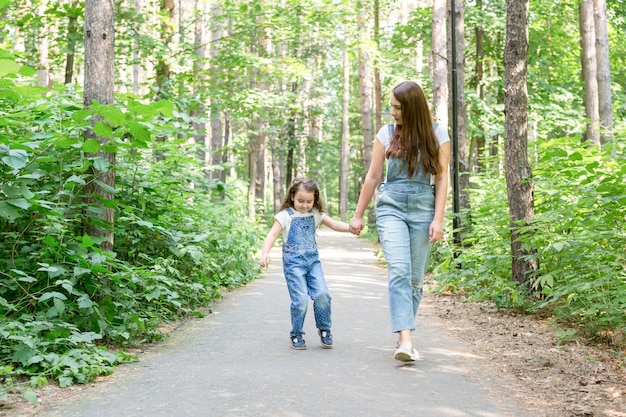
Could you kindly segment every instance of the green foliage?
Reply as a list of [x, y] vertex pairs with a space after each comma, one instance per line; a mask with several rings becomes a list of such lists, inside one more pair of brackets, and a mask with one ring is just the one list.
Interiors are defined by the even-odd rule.
[[[133, 97], [120, 97], [120, 106], [96, 104], [84, 110], [80, 93], [64, 87], [45, 97], [45, 90], [20, 83], [21, 76], [34, 73], [8, 57], [0, 62], [0, 72], [7, 76], [0, 83], [0, 285], [0, 361], [5, 365], [0, 372], [0, 392], [20, 390], [26, 398], [32, 399], [33, 388], [51, 379], [63, 386], [86, 382], [98, 375], [110, 373], [117, 364], [133, 359], [122, 352], [109, 351], [105, 346], [126, 346], [161, 339], [160, 324], [202, 312], [219, 294], [221, 289], [244, 285], [259, 274], [252, 252], [259, 242], [258, 230], [246, 220], [244, 206], [235, 200], [229, 186], [207, 180], [203, 166], [196, 161], [197, 149], [190, 144], [192, 118], [184, 102], [161, 101], [145, 103]], [[115, 243], [112, 253], [101, 250], [102, 238], [83, 234], [83, 224], [97, 220], [103, 205], [115, 209]], [[114, 200], [92, 202], [86, 198], [85, 187], [93, 181], [114, 194]], [[102, 173], [115, 169], [116, 187], [99, 182], [92, 172]], [[107, 143], [82, 138], [91, 125], [98, 135], [111, 138]], [[115, 167], [96, 153], [101, 150], [117, 153]]]
[[[451, 246], [438, 246], [435, 255], [439, 270], [439, 289], [468, 292], [472, 298], [490, 299], [500, 307], [519, 307], [532, 311], [549, 310], [560, 320], [577, 323], [589, 334], [608, 329], [625, 331], [626, 327], [626, 256], [626, 231], [623, 220], [626, 216], [626, 166], [622, 151], [618, 151], [619, 158], [613, 158], [610, 146], [604, 152], [594, 147], [584, 147], [569, 137], [542, 142], [538, 146], [538, 159], [533, 169], [535, 186], [535, 218], [532, 224], [533, 234], [522, 241], [527, 248], [536, 250], [540, 268], [535, 275], [529, 277], [535, 289], [540, 289], [543, 298], [538, 300], [510, 280], [510, 232], [506, 202], [506, 190], [501, 179], [473, 175], [471, 192], [472, 218], [471, 228], [463, 232], [464, 246], [455, 258]], [[623, 145], [617, 141], [620, 150]]]

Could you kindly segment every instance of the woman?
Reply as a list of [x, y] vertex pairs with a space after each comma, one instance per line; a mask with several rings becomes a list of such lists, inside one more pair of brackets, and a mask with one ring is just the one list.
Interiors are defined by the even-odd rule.
[[363, 216], [382, 175], [385, 161], [387, 165], [386, 179], [381, 186], [376, 205], [376, 220], [380, 239], [388, 266], [388, 286], [392, 331], [399, 334], [394, 358], [403, 362], [415, 361], [418, 355], [412, 344], [412, 332], [415, 328], [415, 318], [422, 296], [423, 281], [432, 244], [443, 237], [442, 225], [447, 197], [448, 169], [450, 154], [450, 142], [445, 127], [434, 124], [423, 89], [413, 81], [399, 83], [393, 90], [390, 102], [395, 125], [384, 126], [377, 134], [373, 148], [371, 163], [349, 229], [354, 233], [360, 233], [364, 225]]

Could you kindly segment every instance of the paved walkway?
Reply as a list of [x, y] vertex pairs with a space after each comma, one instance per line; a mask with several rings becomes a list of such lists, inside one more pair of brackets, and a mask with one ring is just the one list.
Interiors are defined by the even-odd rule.
[[280, 248], [273, 248], [272, 262], [262, 278], [229, 294], [213, 308], [213, 314], [187, 322], [173, 333], [170, 339], [142, 355], [139, 362], [122, 366], [105, 381], [85, 390], [80, 397], [39, 415], [43, 417], [144, 417], [220, 416], [351, 417], [411, 416], [430, 417], [526, 417], [498, 386], [496, 381], [481, 379], [480, 366], [488, 366], [480, 358], [467, 353], [460, 342], [453, 339], [429, 311], [428, 296], [424, 300], [413, 339], [422, 359], [412, 364], [404, 364], [393, 359], [395, 336], [391, 333], [387, 305], [386, 271], [378, 267], [370, 244], [351, 235], [324, 230], [319, 236], [320, 254], [333, 300], [333, 321], [334, 349], [321, 349], [315, 328], [311, 303], [305, 324], [307, 351], [291, 350], [289, 343], [289, 298], [282, 274]]

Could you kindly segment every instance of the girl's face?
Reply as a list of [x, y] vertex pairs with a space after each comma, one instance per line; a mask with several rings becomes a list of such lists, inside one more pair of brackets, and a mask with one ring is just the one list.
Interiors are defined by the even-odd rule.
[[394, 119], [396, 124], [398, 125], [402, 125], [402, 117], [401, 106], [400, 102], [396, 99], [394, 95], [392, 93], [390, 101], [391, 109], [391, 114]]
[[296, 192], [292, 198], [293, 205], [296, 211], [304, 214], [313, 208], [315, 197], [314, 191], [308, 191], [300, 187]]

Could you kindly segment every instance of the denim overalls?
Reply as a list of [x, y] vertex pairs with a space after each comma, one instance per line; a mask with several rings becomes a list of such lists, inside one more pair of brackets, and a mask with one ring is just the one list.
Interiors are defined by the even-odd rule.
[[397, 158], [388, 158], [387, 163], [387, 180], [381, 187], [376, 206], [376, 219], [380, 239], [388, 266], [389, 301], [391, 317], [392, 331], [415, 330], [415, 317], [422, 298], [423, 279], [426, 271], [431, 245], [429, 241], [429, 228], [434, 216], [435, 201], [434, 194], [434, 187], [431, 183], [430, 174], [424, 175], [422, 164], [418, 163], [419, 171], [408, 179], [408, 163], [401, 170], [402, 160]]
[[292, 208], [286, 208], [291, 218], [291, 225], [287, 240], [283, 244], [283, 269], [291, 301], [290, 308], [292, 325], [291, 336], [304, 335], [303, 327], [308, 305], [308, 295], [313, 300], [313, 304], [316, 326], [319, 330], [331, 330], [331, 298], [326, 283], [319, 258], [315, 236], [315, 219], [312, 212], [309, 212], [310, 216], [302, 217], [296, 217]]

